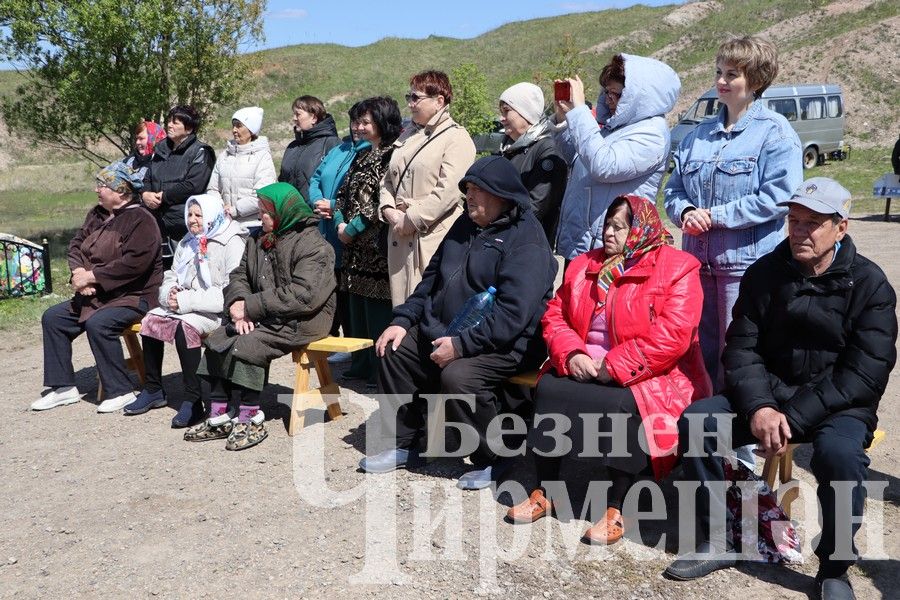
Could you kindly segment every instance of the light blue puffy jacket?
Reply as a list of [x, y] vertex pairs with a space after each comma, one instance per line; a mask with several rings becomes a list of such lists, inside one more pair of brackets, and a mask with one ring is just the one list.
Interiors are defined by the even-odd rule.
[[710, 209], [713, 228], [699, 236], [683, 235], [683, 248], [715, 272], [740, 274], [760, 257], [772, 251], [783, 238], [784, 217], [788, 209], [775, 205], [788, 199], [803, 181], [802, 148], [797, 134], [783, 116], [765, 107], [763, 100], [755, 100], [729, 132], [725, 128], [726, 109], [723, 105], [717, 115], [704, 120], [682, 141], [675, 155], [676, 167], [667, 183], [664, 194], [665, 210], [675, 226], [682, 227], [681, 215], [690, 207]]
[[636, 194], [655, 200], [667, 163], [670, 140], [665, 114], [673, 109], [681, 88], [679, 77], [668, 65], [651, 58], [622, 54], [625, 66], [625, 86], [615, 114], [610, 117], [603, 92], [597, 100], [597, 119], [593, 117], [586, 104], [571, 110], [555, 134], [559, 150], [570, 167], [570, 176], [561, 208], [557, 247], [558, 253], [569, 260], [602, 244], [602, 221], [607, 208], [618, 195]]

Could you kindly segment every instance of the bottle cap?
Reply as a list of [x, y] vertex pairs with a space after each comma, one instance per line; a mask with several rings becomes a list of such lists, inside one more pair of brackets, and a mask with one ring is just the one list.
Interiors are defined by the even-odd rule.
[[487, 290], [488, 292], [489, 293], [493, 295], [496, 294], [497, 289], [493, 286], [489, 286]]

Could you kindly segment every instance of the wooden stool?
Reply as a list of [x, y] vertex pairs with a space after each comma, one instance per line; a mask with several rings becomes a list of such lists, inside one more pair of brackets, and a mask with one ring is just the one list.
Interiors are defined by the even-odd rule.
[[[129, 356], [126, 360], [126, 366], [137, 373], [139, 381], [142, 386], [145, 382], [146, 375], [144, 365], [142, 347], [138, 338], [141, 328], [140, 321], [124, 329], [121, 334], [125, 344]], [[97, 377], [98, 381], [97, 396], [97, 402], [103, 401], [103, 387], [98, 372]]]
[[[766, 459], [763, 469], [762, 478], [779, 497], [779, 502], [787, 517], [790, 518], [791, 504], [799, 495], [799, 482], [792, 477], [793, 455], [794, 450], [798, 444], [789, 444], [786, 453], [781, 456], [776, 456]], [[868, 452], [886, 437], [886, 431], [879, 429], [874, 432], [874, 438], [866, 452]], [[790, 489], [779, 492], [782, 485], [790, 485]], [[776, 473], [779, 487], [776, 490]]]
[[[343, 414], [339, 402], [340, 388], [334, 381], [327, 358], [330, 354], [340, 352], [352, 352], [372, 347], [374, 343], [372, 339], [337, 337], [327, 337], [292, 352], [292, 358], [296, 366], [296, 373], [287, 431], [289, 436], [293, 436], [303, 427], [306, 409], [315, 406], [325, 405], [329, 416], [332, 420], [340, 418]], [[313, 369], [317, 373], [319, 388], [310, 389], [310, 374]]]

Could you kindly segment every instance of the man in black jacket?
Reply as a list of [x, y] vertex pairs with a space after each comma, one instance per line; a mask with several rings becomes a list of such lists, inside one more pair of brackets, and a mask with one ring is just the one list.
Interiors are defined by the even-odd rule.
[[[425, 431], [426, 402], [418, 393], [447, 394], [446, 408], [448, 421], [464, 425], [466, 430], [477, 432], [477, 449], [470, 456], [476, 469], [462, 476], [457, 486], [467, 490], [488, 487], [510, 463], [498, 460], [492, 448], [498, 448], [501, 436], [487, 428], [501, 410], [496, 390], [508, 377], [537, 367], [547, 355], [538, 323], [552, 294], [557, 265], [543, 231], [530, 206], [530, 198], [515, 167], [504, 157], [492, 156], [476, 160], [458, 186], [466, 195], [466, 210], [451, 227], [423, 275], [423, 279], [405, 303], [394, 308], [394, 320], [376, 342], [379, 367], [382, 424], [391, 449], [361, 460], [360, 467], [367, 472], [388, 472], [417, 460], [415, 446]], [[492, 286], [497, 289], [494, 305], [482, 322], [449, 338], [444, 332], [468, 299]]]
[[[672, 579], [693, 579], [736, 563], [735, 555], [725, 542], [721, 516], [725, 504], [724, 489], [702, 484], [724, 481], [724, 465], [719, 444], [731, 448], [755, 442], [766, 457], [785, 453], [788, 443], [812, 442], [811, 469], [818, 482], [817, 494], [822, 513], [822, 535], [815, 550], [820, 562], [816, 582], [822, 598], [854, 598], [846, 573], [857, 557], [853, 539], [862, 517], [868, 461], [865, 451], [877, 426], [877, 407], [896, 359], [895, 344], [897, 335], [896, 294], [880, 268], [858, 253], [847, 232], [851, 198], [849, 192], [832, 179], [818, 177], [806, 180], [788, 201], [788, 238], [751, 266], [743, 277], [723, 353], [727, 394], [692, 403], [678, 424], [685, 479], [701, 482], [696, 509], [702, 543], [696, 552], [678, 559], [665, 572]], [[854, 518], [850, 535], [835, 532]], [[852, 515], [846, 512], [848, 493]]]
[[163, 238], [163, 252], [164, 268], [168, 268], [171, 264], [174, 247], [187, 233], [185, 221], [185, 203], [190, 196], [205, 193], [216, 159], [215, 154], [210, 146], [200, 141], [197, 136], [200, 120], [194, 107], [178, 105], [169, 110], [166, 120], [167, 138], [155, 147], [144, 182], [145, 190], [142, 194], [142, 203], [156, 215]]

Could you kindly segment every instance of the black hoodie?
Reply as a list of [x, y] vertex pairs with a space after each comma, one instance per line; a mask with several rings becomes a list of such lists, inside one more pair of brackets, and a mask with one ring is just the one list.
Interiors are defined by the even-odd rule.
[[481, 324], [461, 332], [455, 344], [464, 357], [499, 352], [513, 354], [529, 366], [536, 366], [547, 356], [539, 325], [548, 301], [552, 297], [557, 265], [543, 230], [530, 205], [530, 199], [516, 169], [505, 158], [488, 157], [477, 160], [460, 183], [461, 189], [467, 180], [501, 197], [509, 197], [513, 207], [485, 228], [481, 228], [464, 212], [451, 227], [425, 271], [421, 282], [404, 304], [395, 308], [393, 324], [407, 328], [418, 324], [423, 335], [431, 340], [443, 336], [447, 327], [469, 298], [493, 285], [497, 291], [493, 310]]
[[288, 145], [284, 153], [278, 181], [290, 183], [299, 191], [306, 201], [309, 197], [309, 186], [310, 180], [324, 156], [334, 147], [340, 143], [333, 117], [328, 113], [324, 119], [308, 130], [295, 130], [295, 140]]

